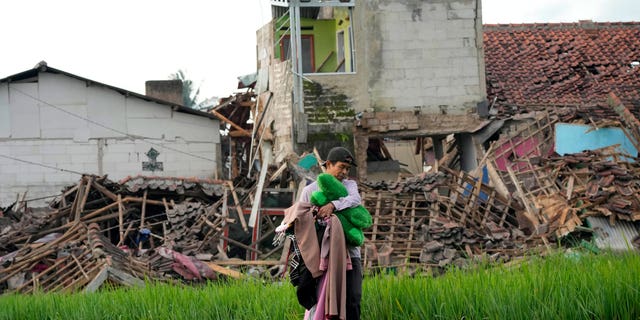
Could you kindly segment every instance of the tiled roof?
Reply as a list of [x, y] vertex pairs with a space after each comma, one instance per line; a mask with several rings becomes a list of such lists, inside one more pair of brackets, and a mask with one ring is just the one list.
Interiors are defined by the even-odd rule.
[[495, 107], [517, 106], [519, 110], [535, 106], [592, 106], [605, 104], [609, 92], [615, 93], [636, 116], [640, 115], [640, 22], [595, 23], [590, 21], [583, 21], [576, 23], [556, 23], [534, 24], [484, 25], [484, 44], [486, 71], [487, 95], [490, 102], [497, 97]]
[[123, 186], [130, 192], [138, 192], [145, 189], [156, 190], [163, 190], [179, 194], [183, 194], [190, 190], [202, 190], [203, 193], [209, 196], [222, 196], [226, 187], [226, 182], [222, 180], [195, 178], [197, 177], [171, 177], [149, 176], [137, 175], [136, 177], [128, 176], [120, 180], [119, 184]]

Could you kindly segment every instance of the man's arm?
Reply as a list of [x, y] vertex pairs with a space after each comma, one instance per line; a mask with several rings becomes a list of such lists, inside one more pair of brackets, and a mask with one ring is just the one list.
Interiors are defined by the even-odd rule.
[[312, 182], [314, 183], [308, 185], [304, 187], [298, 200], [298, 201], [305, 202], [310, 202], [311, 193], [317, 189], [317, 184], [316, 182]]
[[335, 207], [335, 211], [345, 210], [346, 208], [355, 207], [361, 204], [361, 197], [359, 193], [357, 183], [353, 180], [344, 179], [343, 182], [348, 192], [348, 195], [337, 200], [332, 201], [333, 206]]

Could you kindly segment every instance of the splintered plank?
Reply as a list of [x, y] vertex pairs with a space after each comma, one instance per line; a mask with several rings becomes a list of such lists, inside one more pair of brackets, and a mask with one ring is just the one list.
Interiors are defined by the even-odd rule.
[[220, 274], [221, 274], [234, 278], [239, 279], [244, 277], [245, 276], [241, 273], [235, 270], [229, 269], [215, 263], [210, 262], [206, 262], [206, 263], [211, 269]]
[[118, 212], [119, 232], [120, 236], [119, 241], [119, 243], [123, 243], [124, 239], [124, 232], [125, 232], [123, 224], [123, 211], [122, 199], [121, 195], [118, 195], [118, 202], [117, 200], [118, 208]]
[[408, 239], [406, 247], [406, 254], [405, 263], [409, 263], [411, 258], [410, 252], [411, 252], [413, 241], [415, 238], [414, 234], [415, 216], [416, 211], [415, 210], [416, 194], [412, 194], [411, 209], [411, 214], [409, 232]]
[[232, 182], [230, 181], [226, 181], [229, 186], [236, 208], [243, 230], [246, 232], [248, 231], [248, 228], [240, 202]]
[[512, 169], [509, 167], [507, 167], [509, 175], [511, 178], [513, 183], [516, 188], [518, 196], [522, 201], [525, 208], [526, 214], [531, 223], [536, 227], [539, 225], [539, 220], [538, 222], [537, 216], [532, 210], [531, 206], [520, 185], [514, 174]]
[[[80, 221], [81, 214], [84, 209], [85, 206], [90, 192], [91, 186], [91, 182], [95, 179], [92, 177], [90, 177], [88, 182], [87, 180], [86, 183], [85, 188], [83, 192], [82, 198], [79, 204], [76, 208], [75, 217], [75, 221]], [[82, 180], [88, 179], [85, 175]]]

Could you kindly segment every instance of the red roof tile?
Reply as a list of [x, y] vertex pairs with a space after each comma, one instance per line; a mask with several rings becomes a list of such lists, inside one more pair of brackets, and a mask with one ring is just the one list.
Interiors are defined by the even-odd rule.
[[595, 23], [590, 21], [582, 21], [578, 23], [563, 23], [503, 25], [484, 25], [484, 44], [488, 101], [497, 97], [495, 107], [517, 106], [525, 110], [529, 106], [592, 106], [605, 103], [609, 92], [614, 92], [636, 116], [640, 115], [640, 65], [637, 65], [640, 60], [640, 22]]

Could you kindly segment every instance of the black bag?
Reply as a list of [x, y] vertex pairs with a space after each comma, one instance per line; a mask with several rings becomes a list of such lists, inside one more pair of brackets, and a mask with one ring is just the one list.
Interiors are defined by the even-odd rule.
[[[291, 256], [289, 260], [289, 276], [291, 284], [296, 288], [296, 294], [299, 304], [309, 311], [317, 302], [317, 287], [321, 277], [314, 278], [306, 266], [296, 242], [295, 236], [291, 233], [290, 237], [292, 241], [291, 252]], [[318, 242], [320, 246], [325, 227], [316, 224], [316, 234], [318, 237]]]

